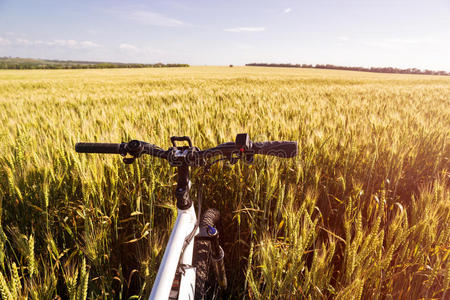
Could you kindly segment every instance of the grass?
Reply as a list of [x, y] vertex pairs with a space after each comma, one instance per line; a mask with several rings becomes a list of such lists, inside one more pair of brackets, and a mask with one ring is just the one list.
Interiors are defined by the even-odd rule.
[[[288, 160], [258, 157], [253, 165], [216, 165], [205, 179], [206, 187], [203, 205], [218, 208], [222, 213], [223, 228], [221, 235], [225, 249], [230, 298], [262, 299], [325, 298], [352, 299], [445, 298], [449, 295], [450, 267], [450, 176], [449, 172], [450, 78], [412, 75], [389, 75], [323, 70], [238, 67], [193, 67], [174, 69], [0, 71], [0, 212], [0, 292], [2, 299], [33, 298], [104, 299], [148, 296], [177, 211], [172, 195], [175, 173], [165, 162], [146, 156], [133, 165], [124, 165], [117, 156], [76, 154], [73, 147], [77, 141], [117, 142], [140, 139], [168, 148], [171, 135], [188, 135], [201, 149], [232, 140], [237, 133], [248, 132], [253, 140], [296, 140], [301, 151], [297, 158]], [[198, 187], [194, 171], [194, 197]]]

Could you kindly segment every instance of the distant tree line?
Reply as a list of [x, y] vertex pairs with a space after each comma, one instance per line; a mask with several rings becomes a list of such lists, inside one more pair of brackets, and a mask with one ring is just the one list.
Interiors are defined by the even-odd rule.
[[310, 64], [291, 64], [257, 63], [250, 63], [245, 65], [248, 66], [276, 67], [302, 68], [332, 69], [337, 70], [361, 71], [364, 72], [388, 73], [409, 74], [414, 74], [437, 75], [443, 75], [450, 76], [450, 72], [442, 71], [422, 70], [415, 68], [402, 69], [390, 67], [373, 67], [369, 68], [361, 67], [357, 67], [337, 66], [329, 64], [318, 64], [314, 65]]
[[127, 63], [101, 62], [77, 61], [42, 60], [34, 59], [29, 59], [5, 57], [0, 57], [0, 69], [91, 69], [114, 68], [152, 68], [175, 67], [189, 67], [189, 64], [165, 64], [161, 63], [151, 64]]
[[94, 64], [25, 64], [14, 64], [0, 63], [0, 69], [91, 69], [114, 68], [152, 68], [175, 67], [189, 67], [189, 64], [114, 64], [110, 63]]

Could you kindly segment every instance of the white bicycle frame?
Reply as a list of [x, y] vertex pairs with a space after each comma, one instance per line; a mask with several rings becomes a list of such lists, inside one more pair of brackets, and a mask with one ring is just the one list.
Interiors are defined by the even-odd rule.
[[[193, 255], [194, 237], [191, 240], [180, 258], [183, 247], [186, 237], [190, 235], [194, 229], [197, 221], [196, 213], [193, 204], [188, 209], [184, 210], [178, 209], [177, 219], [173, 228], [160, 265], [149, 299], [168, 299], [170, 295], [176, 272], [179, 264], [183, 264], [184, 266], [179, 285], [178, 299], [194, 299], [195, 291], [196, 269], [192, 264], [193, 260]], [[197, 227], [195, 234], [198, 234], [199, 230]]]

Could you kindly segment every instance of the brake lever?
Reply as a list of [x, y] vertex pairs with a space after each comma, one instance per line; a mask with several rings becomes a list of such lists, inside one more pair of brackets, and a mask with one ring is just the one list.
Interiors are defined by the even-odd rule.
[[233, 165], [237, 163], [242, 157], [242, 154], [239, 152], [234, 154], [237, 154], [235, 155], [231, 154], [226, 156], [226, 158], [231, 165]]
[[240, 159], [240, 157], [235, 157], [231, 156], [229, 159], [229, 163], [232, 165], [236, 164]]
[[134, 162], [136, 159], [136, 157], [130, 157], [126, 158], [127, 157], [123, 158], [123, 162], [126, 164], [130, 164], [134, 163]]

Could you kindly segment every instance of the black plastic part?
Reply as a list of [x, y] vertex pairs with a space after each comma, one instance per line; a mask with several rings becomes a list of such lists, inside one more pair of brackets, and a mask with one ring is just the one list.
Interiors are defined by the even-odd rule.
[[135, 163], [133, 162], [137, 159], [134, 157], [129, 157], [127, 158], [123, 158], [123, 162], [126, 164], [130, 164]]
[[126, 154], [126, 150], [124, 149], [125, 143], [120, 143], [122, 144], [116, 143], [76, 143], [75, 148], [76, 152], [81, 153], [92, 153], [113, 154]]
[[273, 141], [269, 142], [252, 142], [252, 149], [255, 154], [261, 154], [275, 156], [285, 158], [290, 158], [295, 157], [298, 153], [298, 147], [297, 142], [289, 141]]
[[240, 150], [246, 150], [251, 149], [252, 143], [250, 140], [249, 136], [247, 133], [243, 133], [241, 134], [237, 134], [235, 142], [236, 148]]
[[140, 157], [144, 149], [144, 142], [142, 142], [137, 140], [133, 140], [129, 142], [128, 142], [125, 148], [128, 153], [134, 157]]
[[178, 177], [177, 186], [175, 192], [175, 196], [177, 200], [177, 208], [182, 210], [186, 210], [192, 206], [192, 201], [189, 195], [190, 188], [189, 185], [189, 166], [185, 165], [183, 165], [178, 167]]
[[189, 145], [189, 147], [192, 147], [192, 142], [190, 138], [191, 137], [185, 136], [177, 137], [179, 136], [177, 136], [173, 136], [170, 138], [173, 146], [176, 147], [177, 147], [175, 141], [187, 141]]

